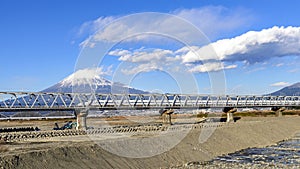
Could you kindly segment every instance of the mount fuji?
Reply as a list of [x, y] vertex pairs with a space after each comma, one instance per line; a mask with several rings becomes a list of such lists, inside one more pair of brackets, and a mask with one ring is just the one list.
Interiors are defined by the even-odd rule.
[[64, 79], [56, 84], [48, 88], [43, 90], [42, 92], [58, 92], [73, 93], [71, 92], [80, 93], [91, 93], [91, 92], [107, 94], [110, 93], [123, 94], [121, 93], [140, 94], [150, 93], [145, 91], [129, 87], [121, 83], [115, 82], [113, 82], [102, 77], [106, 74], [102, 71], [101, 67], [96, 69], [85, 69], [79, 70]]

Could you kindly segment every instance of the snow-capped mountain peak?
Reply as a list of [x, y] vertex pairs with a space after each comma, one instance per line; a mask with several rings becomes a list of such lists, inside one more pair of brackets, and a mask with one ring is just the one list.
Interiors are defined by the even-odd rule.
[[83, 69], [79, 70], [72, 74], [67, 77], [60, 82], [61, 87], [74, 86], [81, 86], [90, 85], [95, 86], [112, 85], [112, 82], [108, 80], [103, 78], [101, 75], [104, 75], [102, 69], [97, 68], [99, 69]]
[[101, 69], [103, 68], [90, 68], [88, 69], [82, 69], [75, 72], [64, 79], [58, 83], [42, 91], [45, 92], [64, 92], [69, 93], [73, 92], [84, 93], [94, 92], [99, 93], [114, 93], [118, 94], [127, 93], [137, 93], [139, 94], [144, 93], [148, 93], [148, 92], [140, 90], [130, 87], [118, 82], [113, 82], [102, 77], [109, 74]]

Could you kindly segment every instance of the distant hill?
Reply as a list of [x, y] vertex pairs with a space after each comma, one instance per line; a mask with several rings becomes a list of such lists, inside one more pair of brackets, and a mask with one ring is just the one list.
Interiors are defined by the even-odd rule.
[[299, 97], [300, 93], [300, 82], [299, 82], [297, 83], [296, 83], [292, 85], [285, 87], [277, 91], [270, 94], [271, 95], [278, 96], [282, 95], [280, 96], [285, 96], [290, 95], [288, 96], [298, 95]]

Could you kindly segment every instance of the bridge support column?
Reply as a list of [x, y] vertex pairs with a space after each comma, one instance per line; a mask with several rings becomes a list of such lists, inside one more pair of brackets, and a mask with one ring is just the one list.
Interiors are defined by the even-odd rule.
[[164, 124], [168, 124], [172, 125], [171, 116], [172, 113], [173, 115], [174, 110], [170, 109], [171, 110], [163, 110], [163, 109], [159, 111], [162, 117], [162, 121]]
[[272, 110], [275, 111], [276, 116], [278, 117], [282, 117], [282, 112], [287, 108], [283, 107], [272, 107]]
[[234, 120], [233, 113], [237, 111], [237, 108], [227, 107], [226, 106], [223, 110], [223, 113], [224, 111], [227, 115], [226, 123], [227, 122], [234, 122]]
[[234, 121], [233, 114], [232, 112], [227, 112], [227, 117], [226, 122], [233, 122]]
[[77, 109], [79, 110], [75, 110], [76, 120], [77, 118], [77, 124], [76, 128], [77, 130], [81, 129], [86, 130], [87, 128], [86, 119], [88, 114], [88, 110], [87, 110]]
[[163, 118], [163, 123], [168, 124], [172, 124], [171, 115], [172, 114], [165, 114]]
[[282, 111], [278, 110], [276, 113], [278, 117], [282, 117]]

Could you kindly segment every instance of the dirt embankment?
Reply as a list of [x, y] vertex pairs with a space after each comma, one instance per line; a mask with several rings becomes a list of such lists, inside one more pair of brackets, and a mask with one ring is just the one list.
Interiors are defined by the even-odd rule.
[[[189, 133], [177, 146], [164, 153], [154, 156], [146, 158], [130, 158], [122, 157], [104, 150], [101, 146], [91, 141], [72, 141], [50, 142], [40, 143], [35, 146], [31, 143], [22, 143], [22, 145], [14, 144], [7, 146], [8, 150], [1, 152], [0, 161], [0, 167], [5, 168], [82, 168], [154, 168], [175, 166], [192, 161], [202, 161], [209, 160], [216, 156], [232, 152], [249, 147], [260, 147], [273, 144], [279, 141], [290, 138], [296, 133], [300, 131], [300, 116], [292, 116], [290, 117], [271, 117], [249, 118], [243, 118], [239, 121], [235, 123], [223, 125], [222, 127], [216, 129], [206, 142], [199, 144], [199, 135], [203, 129], [192, 129]], [[158, 147], [157, 143], [148, 142], [147, 146], [155, 148]], [[15, 146], [21, 147], [16, 151], [12, 151]], [[140, 139], [139, 137], [129, 139]]]

